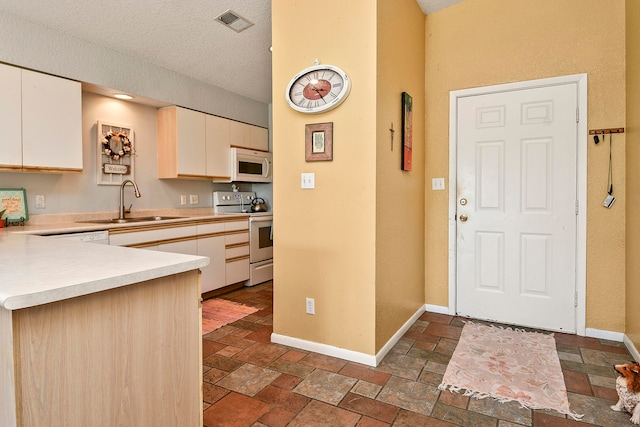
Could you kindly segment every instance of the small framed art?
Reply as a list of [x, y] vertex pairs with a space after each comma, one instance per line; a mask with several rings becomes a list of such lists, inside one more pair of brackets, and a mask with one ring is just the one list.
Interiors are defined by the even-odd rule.
[[1, 219], [9, 223], [23, 223], [28, 220], [28, 207], [26, 199], [26, 190], [23, 188], [0, 188], [0, 212], [2, 212]]
[[328, 123], [307, 124], [305, 128], [305, 161], [333, 161], [333, 122], [326, 122]]

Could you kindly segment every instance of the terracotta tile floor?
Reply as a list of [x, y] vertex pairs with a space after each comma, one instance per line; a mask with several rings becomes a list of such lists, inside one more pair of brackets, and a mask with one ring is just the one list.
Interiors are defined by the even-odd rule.
[[608, 409], [617, 399], [612, 364], [633, 359], [622, 343], [556, 333], [556, 342], [572, 409], [585, 415], [581, 423], [551, 411], [534, 411], [521, 408], [515, 403], [498, 403], [491, 399], [479, 400], [437, 389], [456, 345], [463, 325], [461, 318], [425, 312], [386, 357], [376, 369], [339, 359], [270, 343], [272, 328], [272, 284], [268, 283], [231, 292], [220, 297], [258, 308], [257, 312], [211, 332], [203, 337], [203, 365], [204, 425], [210, 427], [353, 426], [364, 427], [403, 426], [437, 426], [492, 427], [623, 426], [630, 425], [628, 414], [618, 413]]

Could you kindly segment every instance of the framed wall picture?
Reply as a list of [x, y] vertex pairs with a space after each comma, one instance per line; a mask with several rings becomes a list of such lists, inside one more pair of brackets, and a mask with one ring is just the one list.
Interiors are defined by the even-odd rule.
[[23, 188], [0, 188], [0, 212], [3, 212], [0, 216], [1, 220], [10, 223], [23, 223], [28, 220], [28, 207], [26, 197], [26, 190]]
[[333, 161], [333, 125], [332, 121], [327, 123], [307, 124], [305, 128], [305, 160], [309, 162], [312, 161]]
[[134, 179], [135, 158], [134, 137], [134, 129], [129, 125], [110, 123], [103, 121], [97, 121], [97, 185], [120, 185], [125, 179]]
[[412, 170], [412, 97], [406, 92], [402, 92], [402, 139], [403, 143], [402, 158], [402, 170], [408, 171]]

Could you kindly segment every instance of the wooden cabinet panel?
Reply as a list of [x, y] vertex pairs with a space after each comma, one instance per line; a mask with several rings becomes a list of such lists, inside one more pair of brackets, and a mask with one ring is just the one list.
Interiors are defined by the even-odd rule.
[[207, 224], [197, 224], [197, 230], [198, 238], [197, 242], [198, 248], [198, 255], [209, 257], [210, 263], [208, 266], [201, 268], [202, 274], [202, 294], [225, 286], [225, 237], [224, 232], [225, 226], [223, 222], [216, 222]]
[[201, 256], [207, 256], [210, 260], [210, 264], [201, 268], [202, 274], [202, 294], [222, 287], [226, 286], [225, 279], [225, 240], [224, 235], [210, 237], [198, 238], [197, 243], [197, 254]]
[[0, 130], [0, 148], [0, 168], [17, 169], [21, 169], [22, 165], [22, 152], [21, 105], [22, 101], [21, 94], [21, 69], [0, 64]]
[[250, 264], [248, 256], [247, 257], [239, 260], [236, 260], [226, 263], [226, 284], [230, 285], [248, 280], [249, 278], [249, 274]]
[[204, 221], [193, 225], [167, 225], [162, 227], [154, 226], [147, 229], [140, 227], [129, 230], [124, 228], [110, 230], [109, 240], [111, 245], [116, 245], [178, 253], [205, 256], [209, 257], [210, 264], [202, 268], [202, 293], [208, 292], [225, 286], [242, 282], [249, 279], [249, 245], [248, 218], [235, 221], [225, 221], [215, 220], [211, 222]]
[[196, 427], [202, 425], [202, 347], [199, 274], [196, 270], [182, 273], [56, 302], [14, 311], [0, 310], [0, 335], [3, 353], [0, 375], [2, 382], [0, 424], [4, 426], [62, 426], [119, 425], [146, 426], [175, 425]]
[[47, 170], [82, 170], [82, 99], [80, 83], [22, 69], [22, 130], [23, 164], [24, 169]]
[[207, 178], [206, 169], [205, 126], [205, 114], [175, 106], [158, 109], [157, 115], [157, 134], [158, 178]]
[[249, 245], [248, 220], [234, 221], [225, 223], [225, 228], [226, 232], [225, 239], [226, 251], [225, 255], [226, 259], [226, 284], [229, 285], [249, 280], [250, 272], [249, 252], [250, 248]]
[[190, 255], [198, 255], [198, 250], [197, 243], [196, 239], [191, 239], [174, 242], [164, 243], [158, 244], [158, 250], [162, 252], [167, 252], [183, 254]]
[[268, 130], [260, 127], [239, 122], [229, 121], [229, 144], [232, 146], [265, 151], [269, 151], [268, 138]]
[[0, 64], [0, 140], [0, 168], [31, 171], [71, 171], [78, 172], [82, 170], [82, 103], [80, 83], [40, 73]]
[[231, 146], [243, 147], [257, 150], [268, 151], [269, 147], [267, 129], [179, 107], [173, 106], [159, 109], [157, 115], [158, 178], [192, 178], [211, 179], [228, 183], [231, 179]]
[[231, 155], [229, 141], [230, 136], [229, 120], [211, 115], [206, 115], [206, 155], [207, 169], [208, 173], [212, 178], [222, 180], [230, 180], [231, 172]]
[[269, 152], [269, 133], [268, 129], [256, 126], [250, 126], [250, 140], [251, 148], [258, 150], [265, 151]]
[[123, 246], [129, 246], [150, 243], [157, 243], [164, 240], [174, 239], [195, 236], [197, 233], [196, 225], [190, 225], [188, 226], [180, 226], [157, 228], [152, 228], [147, 230], [131, 231], [124, 229], [115, 229], [110, 231], [109, 236], [109, 241], [110, 245]]
[[177, 149], [177, 171], [178, 175], [194, 176], [207, 176], [206, 163], [205, 132], [205, 114], [191, 110], [180, 108], [176, 108], [177, 112], [176, 117], [177, 122], [176, 127]]
[[244, 256], [249, 256], [249, 244], [249, 243], [231, 246], [227, 245], [226, 248], [226, 255], [225, 255], [227, 260]]

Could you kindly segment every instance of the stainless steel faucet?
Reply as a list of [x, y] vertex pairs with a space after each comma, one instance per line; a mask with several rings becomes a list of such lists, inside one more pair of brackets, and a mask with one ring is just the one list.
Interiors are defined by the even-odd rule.
[[[125, 215], [124, 194], [124, 188], [127, 183], [129, 183], [134, 187], [135, 195], [136, 199], [141, 197], [137, 184], [133, 181], [128, 179], [124, 181], [123, 181], [121, 185], [120, 186], [120, 200], [119, 215], [119, 219], [124, 219]], [[130, 207], [129, 210], [130, 212]]]

